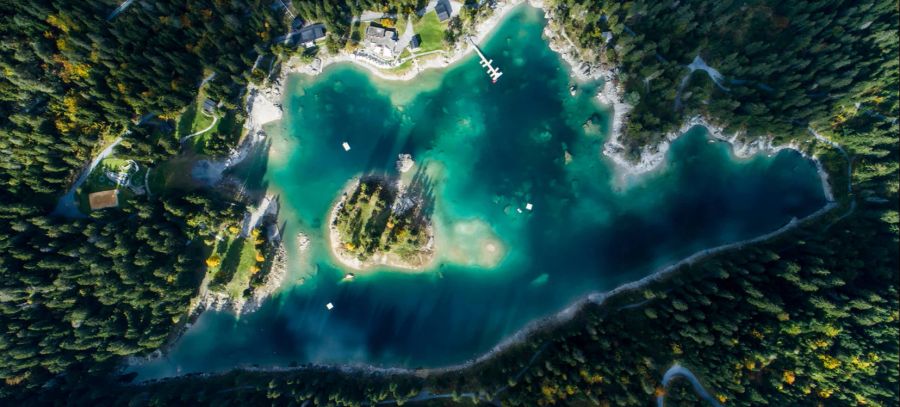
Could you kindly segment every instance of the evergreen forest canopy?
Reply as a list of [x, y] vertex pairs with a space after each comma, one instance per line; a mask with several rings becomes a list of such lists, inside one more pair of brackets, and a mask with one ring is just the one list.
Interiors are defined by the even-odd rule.
[[[555, 0], [550, 7], [559, 17], [565, 31], [576, 37], [586, 58], [620, 68], [619, 80], [625, 85], [625, 101], [635, 106], [627, 125], [625, 140], [634, 154], [642, 146], [659, 142], [664, 135], [677, 129], [687, 117], [700, 113], [725, 126], [728, 133], [743, 131], [752, 136], [773, 135], [778, 143], [808, 139], [808, 127], [822, 131], [846, 119], [854, 109], [868, 111], [883, 118], [897, 118], [897, 3], [893, 1], [852, 1], [830, 0], [796, 2], [728, 0], [724, 1], [687, 0], [671, 2], [645, 1], [607, 1]], [[717, 84], [702, 69], [691, 72], [686, 67], [698, 56], [723, 75]], [[607, 44], [603, 32], [611, 32], [612, 38]]]
[[[186, 321], [190, 300], [196, 296], [214, 225], [237, 221], [245, 208], [235, 197], [208, 190], [173, 188], [132, 198], [122, 207], [75, 219], [52, 215], [54, 205], [92, 156], [120, 135], [124, 139], [115, 153], [152, 169], [182, 151], [172, 123], [195, 100], [200, 87], [240, 121], [246, 87], [259, 56], [281, 60], [288, 52], [270, 40], [287, 32], [290, 22], [278, 2], [248, 0], [138, 1], [110, 20], [115, 2], [94, 0], [26, 1], [0, 0], [0, 65], [0, 319], [0, 399], [41, 404], [144, 404], [223, 403], [346, 405], [412, 398], [423, 390], [449, 395], [431, 403], [452, 404], [463, 398], [514, 405], [646, 405], [658, 394], [671, 402], [700, 403], [687, 381], [677, 380], [667, 389], [659, 387], [661, 373], [675, 361], [691, 369], [722, 403], [738, 405], [891, 405], [898, 399], [898, 185], [898, 7], [896, 1], [614, 1], [554, 0], [545, 2], [586, 58], [620, 68], [619, 78], [633, 109], [625, 137], [632, 150], [655, 143], [694, 113], [753, 136], [772, 134], [780, 142], [809, 140], [808, 127], [843, 146], [848, 156], [820, 142], [810, 149], [821, 154], [841, 208], [782, 237], [683, 268], [665, 281], [611, 298], [607, 305], [585, 307], [574, 320], [532, 335], [524, 343], [469, 369], [429, 377], [361, 374], [314, 368], [271, 373], [238, 371], [219, 376], [177, 378], [145, 385], [125, 385], [112, 373], [123, 357], [146, 354], [162, 347]], [[294, 1], [290, 4], [301, 19], [327, 23], [329, 49], [353, 44], [351, 18], [365, 10], [407, 12], [423, 7], [425, 1]], [[725, 76], [718, 86], [701, 70], [689, 75], [686, 66], [698, 55]], [[465, 12], [451, 27], [467, 27], [489, 12], [485, 6]], [[210, 150], [223, 154], [236, 141], [222, 137]], [[602, 33], [614, 34], [607, 45]]]
[[211, 230], [206, 226], [238, 221], [244, 209], [206, 191], [169, 190], [132, 198], [118, 210], [95, 212], [82, 220], [50, 215], [56, 200], [66, 190], [89, 158], [119, 135], [124, 138], [115, 153], [149, 169], [179, 153], [179, 141], [172, 133], [172, 119], [196, 97], [199, 84], [212, 72], [216, 74], [205, 87], [208, 97], [223, 102], [226, 109], [239, 110], [250, 68], [258, 56], [270, 52], [269, 39], [286, 31], [280, 12], [263, 1], [138, 2], [112, 20], [106, 20], [114, 6], [110, 1], [0, 1], [2, 44], [0, 61], [4, 74], [0, 82], [0, 219], [0, 358], [1, 397], [51, 383], [54, 377], [109, 371], [122, 357], [157, 350], [185, 319], [189, 301], [197, 292]]

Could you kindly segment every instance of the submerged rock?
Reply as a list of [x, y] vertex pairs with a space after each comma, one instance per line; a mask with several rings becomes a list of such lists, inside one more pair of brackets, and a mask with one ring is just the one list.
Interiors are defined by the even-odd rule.
[[298, 233], [297, 238], [297, 247], [300, 252], [302, 252], [308, 249], [310, 242], [310, 238], [305, 234], [301, 232], [302, 233]]
[[412, 169], [415, 163], [410, 154], [399, 154], [397, 159], [396, 166], [399, 172], [405, 173]]

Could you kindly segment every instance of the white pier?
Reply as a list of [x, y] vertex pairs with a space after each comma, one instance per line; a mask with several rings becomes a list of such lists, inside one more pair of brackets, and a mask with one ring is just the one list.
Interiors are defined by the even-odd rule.
[[489, 60], [483, 53], [471, 37], [467, 37], [468, 40], [480, 57], [480, 65], [485, 68], [488, 75], [492, 80], [492, 83], [496, 83], [498, 79], [503, 73], [499, 69], [492, 66], [493, 60]]

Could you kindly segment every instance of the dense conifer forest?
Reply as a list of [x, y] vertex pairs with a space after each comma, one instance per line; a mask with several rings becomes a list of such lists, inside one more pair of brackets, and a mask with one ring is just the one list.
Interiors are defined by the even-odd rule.
[[[620, 68], [619, 78], [626, 92], [625, 101], [635, 106], [627, 125], [625, 141], [634, 154], [642, 146], [659, 142], [666, 133], [676, 130], [689, 115], [702, 114], [725, 126], [729, 133], [741, 130], [753, 137], [773, 135], [778, 143], [808, 139], [807, 127], [824, 128], [848, 116], [833, 114], [835, 109], [867, 109], [893, 118], [897, 116], [896, 106], [889, 99], [896, 96], [898, 43], [897, 2], [888, 0], [862, 2], [834, 0], [794, 2], [726, 0], [722, 1], [685, 0], [668, 2], [648, 1], [606, 1], [556, 0], [549, 2], [564, 28], [581, 46], [584, 58]], [[702, 70], [690, 71], [687, 67], [698, 56], [723, 76], [716, 81]]]
[[[196, 98], [199, 85], [209, 73], [217, 73], [205, 88], [209, 97], [223, 102], [226, 109], [239, 110], [249, 70], [259, 54], [266, 53], [269, 39], [285, 30], [280, 12], [261, 1], [210, 1], [188, 2], [138, 2], [111, 20], [109, 16], [116, 5], [108, 1], [0, 1], [2, 42], [0, 61], [4, 73], [0, 83], [0, 274], [0, 377], [3, 381], [0, 397], [52, 383], [54, 377], [107, 371], [125, 356], [157, 350], [185, 319], [189, 301], [195, 295], [204, 270], [202, 262], [207, 250], [202, 243], [212, 230], [206, 226], [238, 219], [243, 209], [207, 192], [172, 189], [135, 197], [116, 210], [99, 211], [78, 220], [52, 214], [57, 198], [66, 190], [91, 156], [119, 136], [124, 137], [115, 154], [135, 161], [140, 167], [153, 168], [180, 151], [172, 119]], [[221, 145], [212, 150], [226, 151], [233, 146]]]
[[[898, 141], [898, 6], [896, 1], [608, 1], [556, 0], [547, 2], [587, 58], [619, 68], [628, 103], [634, 104], [625, 137], [631, 149], [655, 143], [694, 113], [752, 136], [772, 134], [779, 143], [813, 140], [810, 129], [841, 146], [845, 153], [820, 140], [806, 144], [823, 159], [839, 204], [835, 210], [773, 240], [730, 251], [681, 269], [650, 285], [611, 297], [602, 305], [586, 305], [573, 319], [533, 333], [522, 343], [470, 368], [433, 375], [389, 374], [310, 367], [268, 372], [240, 370], [218, 375], [195, 375], [139, 385], [115, 371], [122, 358], [154, 352], [180, 331], [203, 274], [213, 225], [237, 221], [245, 208], [237, 198], [203, 188], [176, 188], [128, 198], [126, 205], [75, 219], [52, 214], [57, 201], [92, 157], [119, 136], [124, 138], [115, 153], [152, 169], [184, 152], [175, 133], [175, 119], [196, 100], [200, 87], [239, 123], [251, 69], [262, 55], [279, 61], [282, 51], [271, 39], [288, 32], [290, 23], [279, 2], [256, 0], [136, 1], [124, 12], [111, 16], [118, 3], [110, 0], [0, 1], [0, 271], [0, 404], [149, 405], [215, 404], [358, 405], [442, 395], [421, 404], [584, 405], [650, 405], [657, 396], [682, 406], [702, 402], [685, 379], [662, 388], [661, 376], [674, 362], [689, 368], [721, 403], [734, 405], [894, 405], [900, 394], [898, 272], [898, 189], [900, 185]], [[350, 42], [351, 18], [365, 10], [396, 10], [402, 13], [424, 6], [424, 1], [357, 1], [295, 0], [290, 5], [303, 20], [326, 22], [330, 48]], [[698, 56], [724, 75], [718, 85], [705, 72], [686, 68]], [[234, 147], [234, 137], [213, 138], [209, 154], [222, 154]]]

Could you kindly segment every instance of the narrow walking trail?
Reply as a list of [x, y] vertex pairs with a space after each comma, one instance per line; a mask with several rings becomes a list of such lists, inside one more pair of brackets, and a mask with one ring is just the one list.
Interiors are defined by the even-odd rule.
[[850, 200], [850, 206], [846, 212], [826, 225], [825, 231], [833, 225], [850, 216], [856, 210], [856, 200], [853, 195], [852, 184], [852, 159], [845, 149], [840, 145], [817, 132], [812, 127], [808, 127], [808, 131], [813, 135], [815, 139], [831, 146], [837, 150], [847, 161], [847, 169], [846, 173], [847, 181], [847, 193]]
[[201, 134], [205, 133], [214, 127], [219, 119], [219, 117], [217, 116], [212, 116], [213, 120], [211, 124], [207, 127], [203, 129], [186, 136], [181, 139], [180, 142], [183, 143], [190, 139], [191, 138]]
[[[718, 407], [722, 406], [702, 385], [697, 378], [691, 371], [677, 363], [676, 363], [665, 372], [662, 381], [662, 385], [667, 388], [673, 379], [680, 377], [687, 379], [693, 387], [695, 392], [703, 399], [713, 406]], [[665, 394], [663, 394], [657, 397], [657, 407], [664, 407]]]
[[700, 55], [698, 54], [690, 64], [686, 66], [690, 71], [683, 77], [676, 94], [675, 103], [675, 109], [678, 110], [681, 106], [681, 96], [685, 87], [686, 87], [689, 82], [692, 75], [696, 70], [700, 70], [706, 72], [707, 74], [717, 87], [726, 92], [730, 92], [730, 89], [723, 85], [724, 77], [718, 70], [707, 65]]
[[112, 12], [110, 14], [107, 18], [107, 21], [111, 20], [121, 13], [131, 5], [134, 1], [135, 0], [127, 0], [122, 3]]

